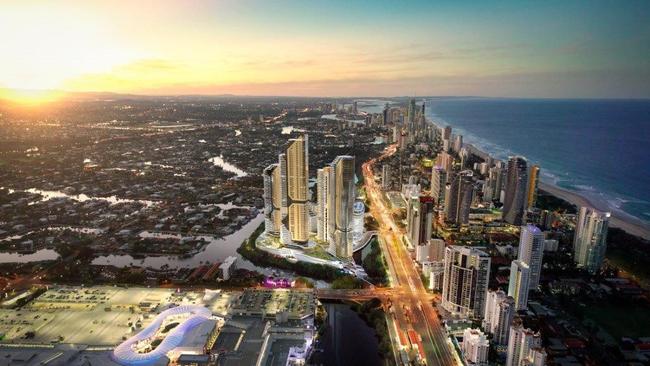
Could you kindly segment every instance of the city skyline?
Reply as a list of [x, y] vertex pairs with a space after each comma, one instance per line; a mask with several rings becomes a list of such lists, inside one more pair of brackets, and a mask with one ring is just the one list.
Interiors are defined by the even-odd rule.
[[0, 18], [0, 32], [17, 35], [6, 42], [0, 77], [0, 96], [21, 100], [44, 98], [48, 95], [17, 92], [13, 90], [60, 90], [72, 92], [107, 92], [157, 95], [206, 94], [325, 96], [465, 95], [502, 97], [525, 97], [650, 98], [650, 68], [646, 62], [650, 32], [644, 20], [650, 12], [650, 6], [645, 2], [605, 3], [574, 2], [529, 4], [510, 2], [475, 4], [412, 2], [405, 6], [386, 2], [380, 4], [365, 2], [267, 3], [259, 1], [230, 2], [202, 1], [156, 3], [155, 7], [124, 2], [81, 2], [72, 0], [53, 4], [39, 1], [5, 3]]
[[356, 0], [184, 0], [60, 0], [6, 0], [0, 7], [0, 32], [6, 36], [0, 67], [0, 358], [5, 364], [70, 366], [217, 365], [355, 366], [360, 365], [522, 366], [647, 364], [650, 347], [650, 180], [648, 156], [650, 140], [650, 2], [488, 0], [484, 2]]

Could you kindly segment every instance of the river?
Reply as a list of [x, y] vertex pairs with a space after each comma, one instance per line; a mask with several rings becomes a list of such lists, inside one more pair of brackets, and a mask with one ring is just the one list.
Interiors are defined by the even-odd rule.
[[[236, 251], [245, 239], [246, 240], [264, 220], [263, 214], [259, 214], [235, 233], [221, 238], [216, 238], [209, 236], [200, 236], [208, 242], [207, 246], [202, 250], [188, 258], [183, 258], [176, 256], [152, 256], [140, 259], [133, 258], [131, 255], [115, 255], [101, 256], [94, 259], [92, 264], [99, 265], [110, 265], [118, 267], [123, 267], [136, 266], [160, 269], [164, 267], [169, 268], [192, 268], [203, 264], [221, 262], [227, 257], [233, 255], [239, 257], [237, 266], [241, 268], [254, 269], [254, 265], [240, 257]], [[161, 235], [145, 231], [139, 235], [145, 237], [159, 236]]]
[[225, 171], [230, 172], [235, 174], [237, 178], [244, 177], [248, 175], [245, 171], [230, 163], [224, 160], [222, 155], [220, 156], [214, 157], [209, 159], [208, 161], [213, 163], [215, 166], [219, 166], [220, 167]]
[[313, 360], [315, 364], [330, 366], [367, 366], [382, 365], [382, 361], [379, 355], [378, 341], [375, 330], [368, 326], [347, 304], [335, 303], [324, 303], [323, 305], [328, 313], [327, 328], [320, 339], [321, 343], [317, 347], [324, 351], [315, 353]]

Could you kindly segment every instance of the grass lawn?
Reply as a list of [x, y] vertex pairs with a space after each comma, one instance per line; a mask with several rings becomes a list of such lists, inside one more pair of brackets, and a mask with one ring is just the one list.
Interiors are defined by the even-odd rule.
[[313, 247], [308, 249], [304, 250], [305, 254], [309, 255], [313, 257], [328, 260], [332, 260], [334, 257], [326, 251], [325, 247], [320, 244], [318, 244]]
[[602, 327], [614, 337], [618, 340], [621, 337], [645, 337], [650, 336], [650, 313], [649, 309], [638, 305], [630, 304], [601, 304], [597, 305], [588, 305], [584, 310], [584, 314], [585, 318], [591, 319]]

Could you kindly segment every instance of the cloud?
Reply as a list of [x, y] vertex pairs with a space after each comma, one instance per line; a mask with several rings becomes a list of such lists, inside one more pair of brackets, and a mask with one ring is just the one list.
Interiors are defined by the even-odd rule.
[[[611, 70], [571, 72], [506, 73], [486, 75], [462, 75], [448, 76], [432, 75], [404, 78], [379, 78], [369, 77], [338, 79], [322, 79], [297, 82], [235, 83], [222, 85], [206, 84], [199, 85], [183, 84], [174, 84], [161, 88], [140, 90], [144, 94], [224, 94], [257, 95], [312, 96], [380, 96], [415, 95], [427, 96], [444, 95], [489, 96], [502, 97], [599, 98], [615, 97], [624, 98], [650, 98], [650, 74]], [[590, 90], [589, 94], [583, 91]]]
[[176, 70], [182, 67], [182, 64], [163, 59], [144, 59], [140, 60], [118, 67], [116, 71], [124, 70], [140, 72], [148, 72], [154, 70], [161, 71], [165, 71]]

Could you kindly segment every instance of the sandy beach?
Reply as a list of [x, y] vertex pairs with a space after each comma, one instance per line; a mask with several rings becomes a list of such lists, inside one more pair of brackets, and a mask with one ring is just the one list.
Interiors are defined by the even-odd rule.
[[[638, 236], [650, 240], [650, 225], [646, 224], [640, 220], [624, 213], [613, 211], [610, 221], [610, 226], [622, 229], [630, 234]], [[590, 206], [603, 211], [611, 211], [608, 207], [605, 207], [601, 204], [596, 204], [580, 194], [545, 183], [541, 182], [539, 184], [539, 189], [547, 192], [557, 197], [565, 200], [577, 206]]]

